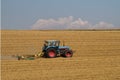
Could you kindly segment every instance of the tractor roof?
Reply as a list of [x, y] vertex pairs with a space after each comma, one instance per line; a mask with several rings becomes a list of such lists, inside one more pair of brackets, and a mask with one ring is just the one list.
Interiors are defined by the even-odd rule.
[[45, 40], [45, 42], [60, 42], [60, 40]]

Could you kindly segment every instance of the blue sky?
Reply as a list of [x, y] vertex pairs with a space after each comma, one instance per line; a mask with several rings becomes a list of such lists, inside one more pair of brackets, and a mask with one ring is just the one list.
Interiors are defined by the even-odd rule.
[[[2, 26], [1, 24], [2, 29], [69, 29], [73, 28], [71, 29], [91, 28], [120, 28], [120, 0], [2, 0], [1, 5], [1, 20]], [[60, 27], [62, 28], [59, 28]]]

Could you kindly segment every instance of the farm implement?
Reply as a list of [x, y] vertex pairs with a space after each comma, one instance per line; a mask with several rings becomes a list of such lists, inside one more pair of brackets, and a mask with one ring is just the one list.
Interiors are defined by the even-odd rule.
[[18, 60], [33, 60], [37, 58], [43, 57], [48, 58], [54, 58], [58, 56], [66, 57], [66, 58], [74, 56], [73, 55], [73, 51], [71, 50], [69, 46], [65, 46], [63, 43], [63, 46], [60, 46], [60, 41], [58, 40], [46, 40], [42, 48], [42, 51], [34, 55], [29, 55], [17, 56]]

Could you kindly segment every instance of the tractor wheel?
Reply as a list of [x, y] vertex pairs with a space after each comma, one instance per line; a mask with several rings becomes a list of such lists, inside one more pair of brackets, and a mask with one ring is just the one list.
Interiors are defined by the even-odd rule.
[[55, 58], [57, 55], [57, 53], [55, 49], [53, 48], [51, 48], [47, 50], [46, 55], [47, 58]]
[[67, 57], [72, 57], [73, 53], [72, 51], [67, 50], [66, 52], [65, 50], [64, 57], [69, 58]]

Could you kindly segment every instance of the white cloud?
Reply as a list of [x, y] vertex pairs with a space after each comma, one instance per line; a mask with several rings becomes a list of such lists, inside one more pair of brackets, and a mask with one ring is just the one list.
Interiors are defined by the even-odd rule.
[[114, 27], [114, 25], [110, 23], [103, 22], [99, 22], [99, 23], [93, 26], [92, 29], [113, 29]]
[[80, 18], [77, 19], [79, 20], [76, 20], [70, 23], [67, 27], [67, 29], [80, 29], [83, 28], [81, 29], [86, 28], [90, 27], [90, 23], [88, 21], [84, 21]]
[[68, 16], [70, 17], [63, 17], [56, 19], [51, 19], [53, 18], [49, 19], [39, 19], [32, 27], [32, 29], [43, 29], [41, 30], [50, 29], [109, 29], [114, 28], [114, 25], [109, 23], [104, 22], [100, 22], [97, 24], [93, 25], [87, 21], [85, 20], [81, 20], [83, 19], [79, 18], [75, 20], [73, 16]]
[[71, 23], [73, 19], [73, 17], [71, 16], [67, 17], [59, 18], [57, 20], [53, 19], [39, 19], [32, 27], [32, 29], [65, 29], [65, 27]]

